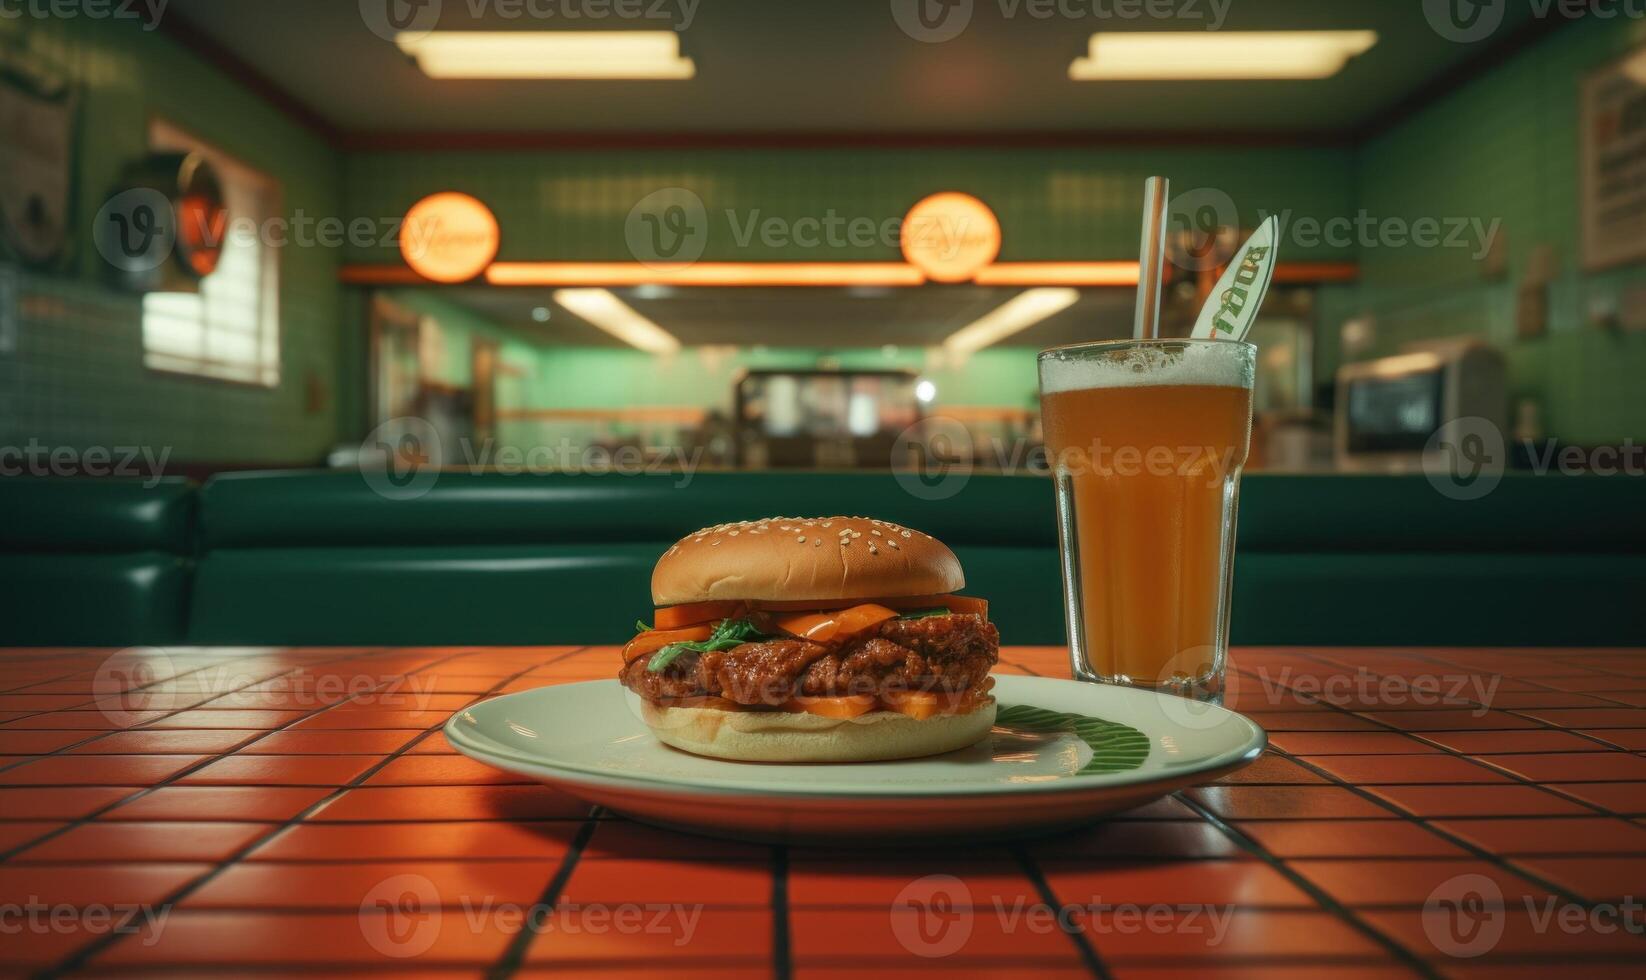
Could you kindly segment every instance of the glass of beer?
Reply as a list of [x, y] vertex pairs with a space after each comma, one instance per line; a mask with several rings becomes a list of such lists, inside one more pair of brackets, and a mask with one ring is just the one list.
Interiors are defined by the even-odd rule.
[[1055, 480], [1064, 594], [1073, 675], [1076, 679], [1138, 686], [1204, 701], [1221, 701], [1226, 655], [1239, 476], [1249, 448], [1256, 347], [1236, 340], [1160, 340], [1105, 341], [1042, 351], [1038, 360], [1046, 450]]

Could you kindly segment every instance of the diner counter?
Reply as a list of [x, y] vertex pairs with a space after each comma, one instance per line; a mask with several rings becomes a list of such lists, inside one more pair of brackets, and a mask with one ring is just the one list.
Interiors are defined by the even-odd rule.
[[[452, 753], [437, 729], [453, 711], [493, 694], [613, 675], [614, 647], [295, 649], [179, 648], [10, 650], [0, 653], [0, 895], [8, 906], [0, 973], [154, 974], [387, 970], [465, 976], [564, 971], [596, 976], [867, 976], [909, 966], [1006, 976], [1028, 967], [1052, 976], [1162, 977], [1177, 971], [1275, 976], [1538, 975], [1558, 963], [1591, 976], [1636, 974], [1646, 956], [1639, 901], [1646, 876], [1646, 649], [1243, 648], [1234, 652], [1230, 703], [1269, 730], [1271, 748], [1250, 768], [1070, 834], [1024, 842], [921, 850], [838, 852], [713, 840], [648, 828]], [[1061, 647], [1007, 647], [1001, 672], [1068, 676]]]

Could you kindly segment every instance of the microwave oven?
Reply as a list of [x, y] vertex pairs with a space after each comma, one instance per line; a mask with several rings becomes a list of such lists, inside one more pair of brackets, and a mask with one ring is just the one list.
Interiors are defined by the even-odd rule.
[[1402, 472], [1422, 469], [1425, 454], [1443, 451], [1430, 441], [1443, 426], [1460, 419], [1480, 419], [1494, 427], [1508, 441], [1507, 368], [1502, 354], [1481, 341], [1447, 343], [1403, 354], [1344, 366], [1337, 374], [1334, 427], [1334, 459], [1339, 470], [1363, 472]]

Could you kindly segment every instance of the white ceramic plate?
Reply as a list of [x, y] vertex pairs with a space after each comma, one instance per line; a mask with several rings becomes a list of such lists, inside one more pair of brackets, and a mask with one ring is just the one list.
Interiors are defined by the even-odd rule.
[[717, 836], [785, 842], [869, 842], [1027, 836], [1079, 825], [1238, 769], [1256, 759], [1266, 744], [1265, 732], [1248, 718], [1226, 709], [1135, 689], [1057, 679], [1003, 675], [995, 678], [1000, 717], [991, 735], [968, 749], [920, 759], [854, 764], [741, 763], [698, 757], [658, 743], [632, 709], [617, 680], [548, 686], [495, 698], [458, 712], [445, 724], [446, 737], [459, 752], [507, 771], [524, 774], [639, 821]]

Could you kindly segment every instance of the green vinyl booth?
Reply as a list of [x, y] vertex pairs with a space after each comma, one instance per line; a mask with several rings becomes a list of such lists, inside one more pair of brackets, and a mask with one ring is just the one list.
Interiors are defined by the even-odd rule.
[[0, 479], [0, 643], [12, 646], [122, 646], [186, 643], [196, 493], [193, 485], [182, 478], [141, 481], [9, 477]]
[[[1051, 482], [1039, 477], [974, 476], [950, 496], [910, 492], [890, 474], [701, 473], [691, 476], [440, 474], [429, 487], [389, 488], [354, 471], [220, 474], [198, 489], [171, 480], [151, 488], [110, 482], [0, 481], [7, 519], [0, 556], [7, 644], [432, 645], [622, 643], [650, 612], [649, 572], [658, 555], [683, 533], [718, 522], [774, 515], [867, 514], [921, 528], [953, 546], [966, 569], [968, 593], [986, 597], [1007, 644], [1059, 644], [1064, 638]], [[1450, 500], [1420, 476], [1251, 475], [1243, 479], [1233, 615], [1233, 642], [1254, 645], [1646, 645], [1646, 481], [1628, 477], [1507, 477], [1482, 500]]]

